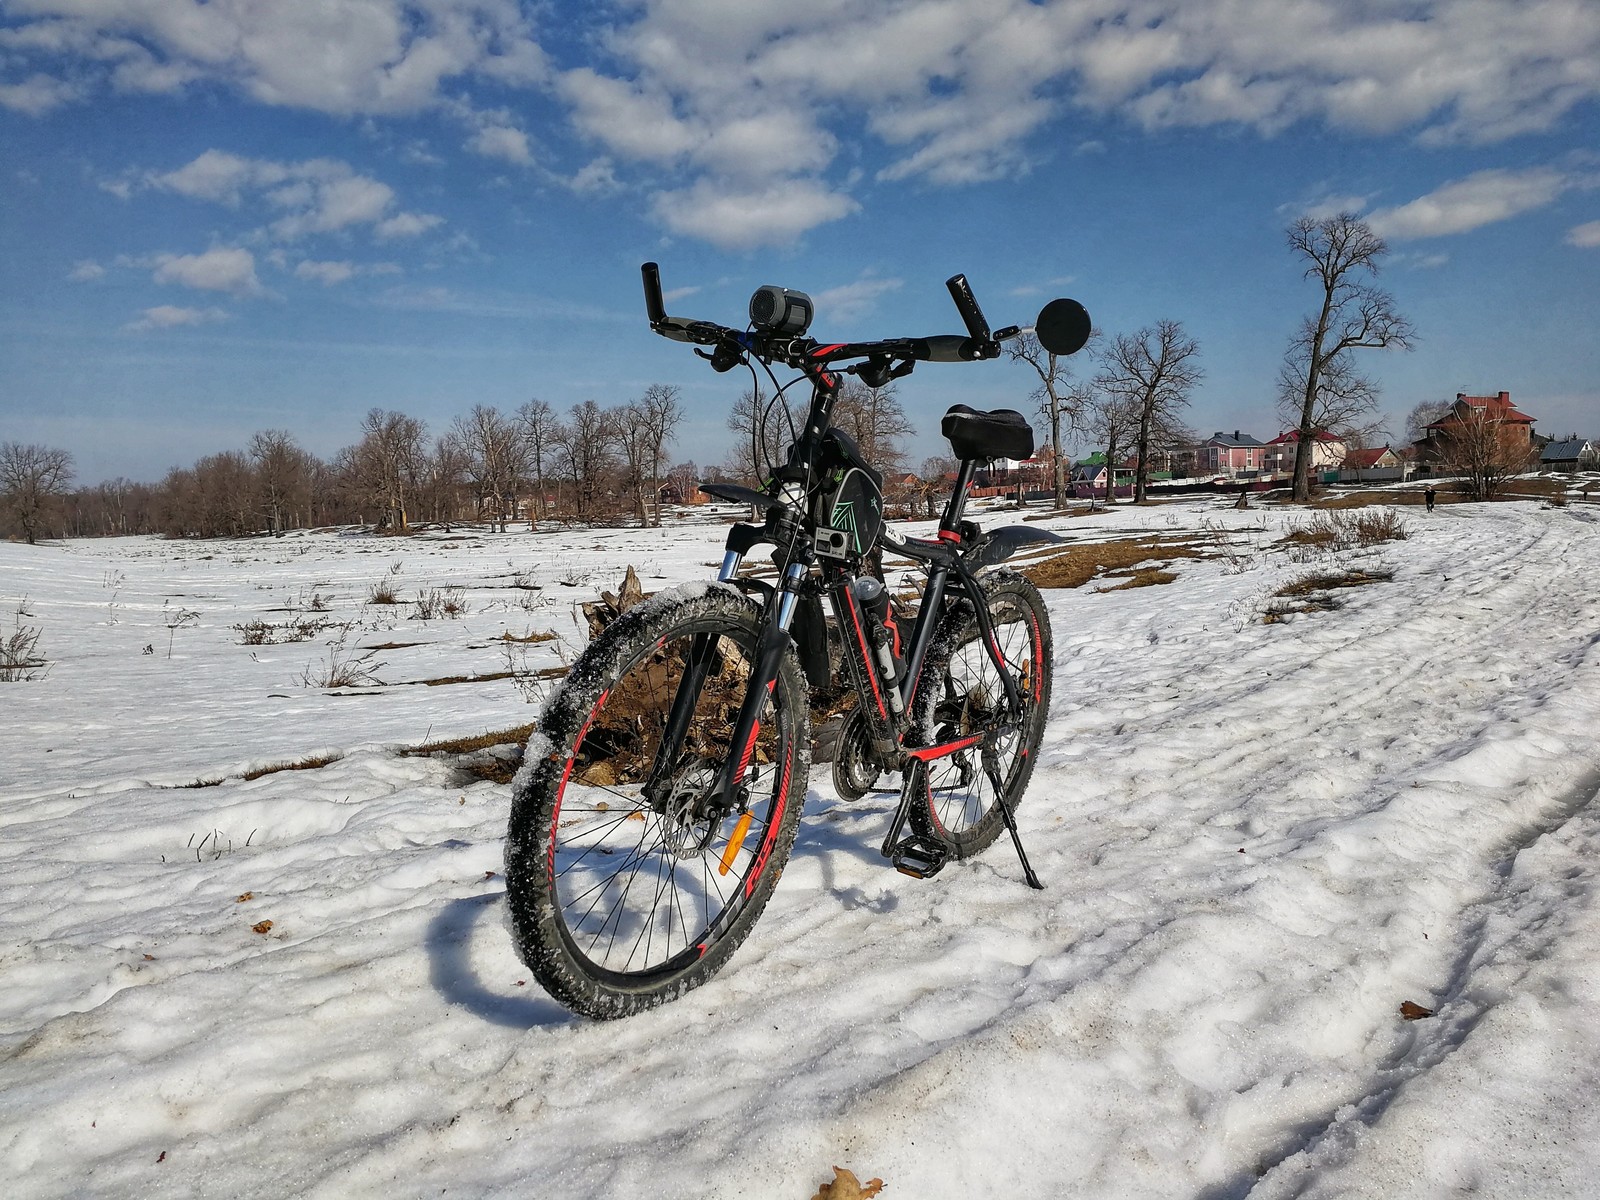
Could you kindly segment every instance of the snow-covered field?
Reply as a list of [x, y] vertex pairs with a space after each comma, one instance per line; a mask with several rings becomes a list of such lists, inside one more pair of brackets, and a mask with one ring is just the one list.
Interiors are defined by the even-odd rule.
[[[1006, 841], [924, 883], [895, 874], [875, 856], [891, 797], [842, 803], [817, 769], [795, 855], [762, 922], [720, 977], [676, 1004], [605, 1026], [573, 1018], [542, 995], [509, 946], [499, 868], [509, 789], [465, 775], [454, 756], [402, 756], [407, 746], [526, 724], [538, 713], [507, 672], [554, 666], [582, 645], [576, 607], [635, 563], [647, 590], [714, 574], [722, 527], [697, 521], [660, 531], [430, 534], [404, 541], [319, 534], [226, 544], [125, 540], [0, 547], [0, 633], [37, 627], [47, 674], [0, 685], [0, 1172], [14, 1196], [309, 1196], [812, 1197], [834, 1164], [886, 1181], [885, 1197], [1527, 1197], [1600, 1195], [1600, 508], [1526, 503], [1401, 509], [1411, 537], [1323, 561], [1278, 541], [1304, 514], [1193, 502], [1048, 523], [1075, 539], [1196, 532], [1220, 538], [1217, 557], [1175, 563], [1172, 585], [1046, 591], [1055, 629], [1055, 695], [1039, 771], [1018, 815], [1045, 892], [1027, 890]], [[1274, 589], [1326, 566], [1386, 566], [1394, 579], [1342, 592], [1343, 607], [1263, 622]], [[333, 621], [309, 641], [243, 645], [249, 622]], [[418, 592], [457, 587], [467, 612], [425, 621], [412, 617]], [[312, 687], [342, 665], [386, 686]], [[1428, 1020], [1401, 1019], [1405, 1000], [1438, 1011]], [[368, 604], [380, 584], [408, 603]]]

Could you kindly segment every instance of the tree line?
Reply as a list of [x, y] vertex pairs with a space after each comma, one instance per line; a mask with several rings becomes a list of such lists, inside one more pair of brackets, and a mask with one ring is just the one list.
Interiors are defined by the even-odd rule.
[[324, 461], [301, 446], [289, 430], [264, 430], [252, 435], [246, 448], [204, 456], [191, 466], [171, 469], [157, 484], [118, 479], [74, 488], [69, 451], [14, 442], [0, 443], [0, 533], [34, 542], [43, 535], [94, 536], [152, 533], [178, 537], [240, 536], [353, 523], [401, 533], [415, 524], [485, 519], [504, 530], [512, 519], [658, 523], [658, 496], [669, 477], [668, 454], [684, 416], [677, 387], [655, 384], [634, 401], [607, 408], [592, 400], [573, 405], [565, 417], [537, 398], [510, 414], [480, 404], [430, 440], [425, 422], [398, 411], [372, 408], [362, 420], [359, 440]]

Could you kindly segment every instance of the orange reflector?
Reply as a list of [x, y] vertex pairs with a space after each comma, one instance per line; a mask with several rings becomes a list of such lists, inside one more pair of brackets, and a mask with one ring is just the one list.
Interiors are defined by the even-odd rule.
[[747, 812], [742, 815], [737, 823], [719, 863], [718, 875], [726, 875], [739, 851], [751, 825], [752, 815]]

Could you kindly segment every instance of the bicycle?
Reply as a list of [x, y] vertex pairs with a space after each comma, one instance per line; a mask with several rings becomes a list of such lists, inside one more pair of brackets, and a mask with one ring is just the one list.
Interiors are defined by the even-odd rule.
[[[846, 373], [879, 388], [922, 363], [992, 360], [1021, 327], [991, 331], [963, 275], [946, 281], [968, 334], [824, 344], [806, 335], [813, 309], [805, 294], [771, 286], [755, 292], [747, 330], [666, 315], [657, 264], [642, 268], [648, 321], [656, 334], [693, 345], [714, 369], [788, 367], [813, 387], [809, 407], [784, 461], [762, 489], [708, 482], [703, 491], [763, 513], [763, 522], [732, 525], [717, 580], [660, 592], [612, 620], [580, 655], [543, 714], [515, 781], [505, 857], [510, 928], [520, 956], [553, 998], [590, 1018], [619, 1018], [676, 998], [714, 976], [751, 931], [789, 858], [807, 792], [812, 734], [808, 686], [832, 677], [821, 600], [831, 602], [846, 680], [858, 699], [835, 748], [834, 779], [842, 797], [859, 798], [886, 773], [900, 772], [900, 798], [880, 851], [902, 872], [922, 879], [987, 848], [1007, 829], [1029, 885], [1041, 887], [1023, 849], [1013, 811], [1032, 773], [1051, 692], [1051, 630], [1041, 596], [1025, 577], [999, 565], [1026, 546], [1060, 540], [1056, 534], [1017, 525], [983, 533], [963, 512], [979, 462], [1031, 456], [1034, 432], [1019, 412], [952, 406], [940, 426], [961, 462], [934, 539], [901, 538], [883, 524], [881, 478], [830, 416]], [[882, 582], [862, 567], [879, 544], [921, 565], [927, 576], [908, 637]], [[1032, 330], [1051, 353], [1074, 354], [1090, 336], [1089, 314], [1065, 298], [1046, 305]], [[741, 568], [757, 545], [773, 545], [776, 584]]]

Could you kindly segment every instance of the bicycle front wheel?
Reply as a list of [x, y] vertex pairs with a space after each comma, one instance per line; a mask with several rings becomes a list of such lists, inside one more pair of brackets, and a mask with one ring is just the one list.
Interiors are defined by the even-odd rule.
[[[619, 617], [585, 650], [545, 713], [514, 786], [505, 864], [511, 931], [522, 959], [552, 996], [576, 1011], [597, 1018], [622, 1017], [674, 998], [709, 979], [741, 943], [764, 907], [792, 847], [806, 790], [809, 765], [807, 694], [792, 647], [781, 659], [777, 680], [763, 701], [756, 737], [731, 804], [711, 804], [712, 784], [732, 752], [733, 729], [753, 671], [760, 629], [758, 608], [732, 588], [688, 588], [661, 595]], [[664, 747], [673, 726], [682, 734]]]
[[954, 604], [944, 616], [932, 642], [913, 703], [914, 726], [927, 746], [945, 746], [972, 739], [966, 747], [926, 762], [925, 796], [909, 810], [914, 830], [945, 843], [952, 857], [964, 859], [990, 846], [1003, 827], [1003, 815], [996, 801], [1001, 794], [1014, 812], [1032, 774], [1051, 696], [1052, 635], [1043, 600], [1032, 582], [1012, 571], [995, 571], [982, 581], [999, 654], [1023, 701], [1020, 713], [1008, 713], [1007, 694], [994, 662], [983, 643], [977, 617], [968, 600]]

